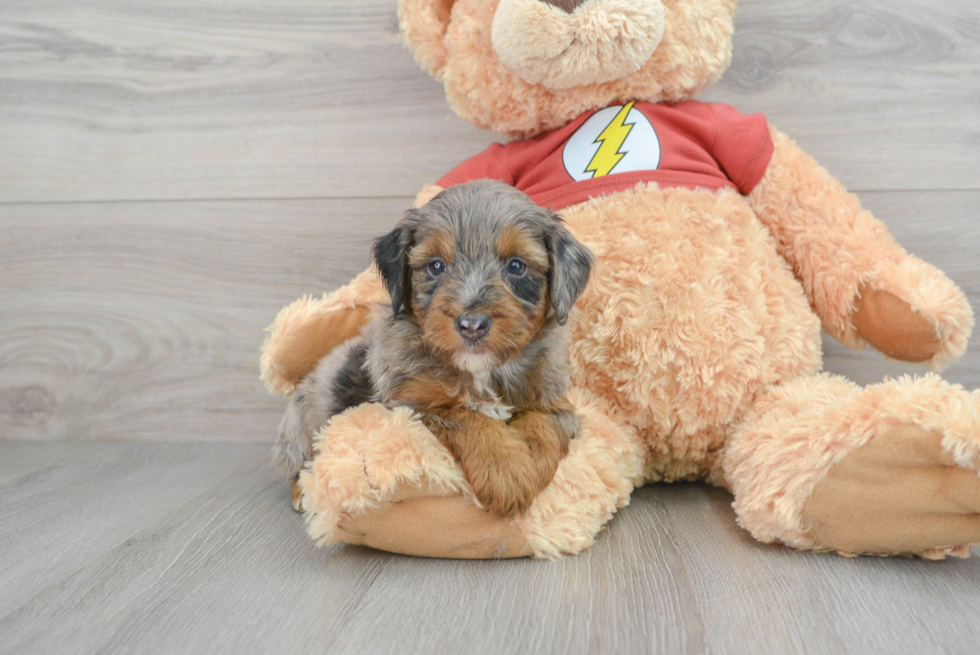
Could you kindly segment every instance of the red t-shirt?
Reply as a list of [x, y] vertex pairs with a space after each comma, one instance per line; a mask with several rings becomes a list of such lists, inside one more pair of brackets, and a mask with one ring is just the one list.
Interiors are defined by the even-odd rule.
[[483, 152], [465, 161], [437, 182], [443, 188], [477, 179], [490, 178], [505, 182], [528, 194], [539, 205], [555, 210], [596, 197], [628, 189], [640, 182], [656, 182], [662, 187], [704, 188], [715, 191], [728, 186], [747, 195], [763, 176], [774, 149], [764, 114], [743, 115], [726, 104], [687, 101], [674, 105], [638, 102], [612, 106], [589, 112], [562, 128], [530, 139], [492, 145]]

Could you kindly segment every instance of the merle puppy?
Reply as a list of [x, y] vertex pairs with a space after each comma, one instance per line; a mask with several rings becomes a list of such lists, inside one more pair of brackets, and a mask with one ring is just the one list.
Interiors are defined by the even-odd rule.
[[[537, 206], [524, 193], [499, 182], [484, 180], [447, 188], [420, 209], [410, 209], [394, 230], [374, 243], [374, 260], [392, 298], [391, 309], [366, 327], [363, 334], [327, 355], [297, 389], [281, 423], [274, 454], [278, 467], [293, 481], [312, 453], [313, 440], [332, 416], [360, 403], [379, 402], [388, 407], [406, 406], [416, 411], [425, 425], [455, 456], [481, 505], [503, 516], [525, 511], [551, 480], [579, 425], [566, 396], [568, 373], [563, 325], [588, 280], [593, 260], [590, 252], [571, 235], [557, 216]], [[300, 508], [301, 498], [294, 482], [294, 507]]]

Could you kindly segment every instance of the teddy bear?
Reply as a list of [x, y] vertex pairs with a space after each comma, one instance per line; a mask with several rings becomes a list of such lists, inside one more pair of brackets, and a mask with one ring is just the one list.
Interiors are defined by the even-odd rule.
[[[409, 410], [367, 403], [338, 414], [321, 432], [294, 489], [294, 503], [306, 512], [308, 532], [320, 543], [346, 542], [411, 555], [458, 558], [555, 557], [585, 550], [639, 484], [699, 479], [731, 491], [737, 523], [760, 542], [845, 554], [965, 556], [980, 539], [980, 394], [943, 381], [935, 372], [863, 386], [822, 371], [821, 327], [852, 350], [869, 344], [889, 357], [941, 369], [964, 352], [974, 319], [965, 295], [941, 271], [906, 252], [852, 194], [763, 116], [693, 99], [721, 76], [730, 62], [736, 0], [399, 0], [401, 32], [419, 64], [444, 85], [451, 108], [461, 117], [504, 138], [420, 191], [416, 205], [422, 205], [444, 188], [482, 177], [510, 183], [562, 217], [568, 229], [597, 257], [592, 279], [570, 319], [571, 398], [582, 426], [553, 479], [524, 514], [504, 518], [481, 509], [455, 461]], [[320, 359], [359, 332], [388, 298], [376, 272], [369, 269], [321, 299], [302, 298], [281, 310], [262, 349], [261, 375], [270, 391], [288, 395]]]

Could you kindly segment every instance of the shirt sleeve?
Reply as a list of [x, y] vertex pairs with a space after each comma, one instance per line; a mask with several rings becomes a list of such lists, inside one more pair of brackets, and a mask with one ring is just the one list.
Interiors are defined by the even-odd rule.
[[494, 179], [510, 185], [514, 185], [514, 179], [507, 165], [506, 154], [506, 147], [499, 143], [494, 143], [481, 153], [466, 160], [448, 173], [438, 180], [437, 184], [444, 188], [463, 183], [480, 179]]
[[712, 149], [712, 154], [730, 180], [736, 185], [742, 194], [748, 195], [762, 178], [772, 156], [774, 148], [765, 116], [760, 113], [746, 115], [739, 112], [729, 105], [712, 103], [711, 107], [715, 118], [715, 137]]

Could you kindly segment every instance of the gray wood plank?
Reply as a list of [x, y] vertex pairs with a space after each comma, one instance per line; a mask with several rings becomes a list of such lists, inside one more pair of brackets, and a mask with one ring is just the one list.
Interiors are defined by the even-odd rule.
[[283, 305], [306, 293], [317, 294], [341, 284], [368, 265], [371, 239], [386, 231], [412, 202], [405, 200], [44, 205], [0, 206], [0, 277], [0, 302], [5, 316], [0, 325], [0, 438], [268, 441], [274, 433], [283, 402], [267, 395], [258, 379], [258, 352], [266, 328]]
[[122, 543], [138, 531], [234, 474], [242, 475], [242, 465], [257, 458], [264, 462], [270, 457], [267, 447], [255, 445], [230, 448], [219, 444], [101, 444], [4, 442], [0, 448], [0, 508], [0, 540], [3, 565], [0, 569], [0, 616], [20, 607], [44, 587], [61, 581]]
[[833, 0], [741, 0], [738, 8], [733, 63], [719, 84], [709, 90], [705, 98], [728, 102], [745, 112], [765, 112], [770, 121], [792, 137], [852, 190], [977, 189], [980, 182], [980, 122], [980, 5], [973, 0], [849, 1]]
[[[0, 6], [0, 201], [35, 201], [383, 196], [410, 195], [495, 139], [450, 114], [440, 86], [418, 70], [397, 36], [393, 0], [320, 0], [242, 1], [231, 12], [223, 0], [161, 4], [152, 0], [68, 1], [12, 0]], [[729, 102], [746, 111], [763, 111], [853, 189], [980, 189], [977, 152], [980, 141], [980, 7], [971, 0], [907, 0], [900, 5], [882, 0], [742, 0], [733, 67], [705, 99]]]
[[965, 617], [980, 609], [980, 566], [975, 558], [934, 563], [903, 558], [868, 558], [846, 559], [830, 554], [803, 553], [776, 546], [761, 546], [735, 524], [728, 494], [708, 486], [672, 486], [647, 487], [634, 494], [633, 507], [655, 493], [670, 517], [678, 551], [684, 554], [690, 587], [695, 591], [702, 620], [711, 625], [725, 625], [725, 629], [708, 630], [707, 652], [754, 652], [749, 646], [763, 633], [770, 652], [829, 653], [969, 653], [974, 649], [980, 626]]
[[408, 195], [442, 175], [446, 156], [458, 162], [492, 140], [451, 115], [440, 88], [417, 68], [398, 36], [394, 0], [292, 0], [273, 3], [251, 0], [236, 3], [232, 12], [224, 0], [166, 3], [143, 0], [71, 2], [18, 0], [0, 6], [0, 11], [0, 150], [0, 201], [322, 197]]
[[[302, 531], [302, 520], [288, 509], [288, 490], [252, 446], [226, 445], [225, 452], [237, 451], [241, 465], [204, 490], [189, 493], [148, 522], [129, 514], [132, 532], [119, 531], [116, 545], [83, 562], [67, 576], [27, 584], [31, 593], [0, 613], [0, 653], [92, 652], [165, 653], [229, 652], [432, 653], [716, 653], [775, 652], [818, 653], [972, 652], [980, 633], [975, 617], [980, 605], [980, 558], [935, 563], [902, 559], [845, 559], [826, 554], [799, 553], [755, 543], [735, 525], [726, 492], [696, 484], [662, 485], [640, 489], [586, 554], [556, 562], [527, 561], [471, 562], [412, 559], [344, 545], [316, 550]], [[73, 519], [44, 522], [31, 529], [42, 539], [55, 542], [70, 527], [80, 541], [97, 537], [102, 525], [94, 515], [83, 515], [86, 496], [41, 487], [28, 499], [0, 495], [0, 534], [13, 536], [15, 546], [27, 537], [22, 513], [10, 512], [27, 504], [59, 502]], [[131, 489], [126, 460], [106, 453], [121, 447], [152, 450], [154, 445], [79, 444], [76, 467], [84, 469], [102, 461], [106, 472], [99, 484], [122, 495]], [[191, 478], [199, 459], [210, 463], [217, 450], [204, 456], [186, 444], [175, 447], [186, 456], [172, 459], [176, 477]], [[0, 442], [0, 458], [16, 446], [43, 459], [49, 444], [15, 444]]]
[[[409, 198], [391, 199], [21, 205], [0, 206], [0, 280], [0, 304], [6, 311], [0, 326], [0, 439], [145, 440], [265, 442], [272, 439], [284, 402], [265, 393], [257, 377], [257, 359], [265, 328], [282, 306], [305, 293], [317, 294], [345, 282], [368, 264], [370, 240], [388, 229], [411, 202]], [[975, 218], [979, 192], [862, 193], [865, 204], [890, 225], [897, 238], [919, 256], [941, 265], [980, 308], [980, 273], [976, 265], [980, 234]], [[825, 343], [827, 368], [864, 384], [881, 381], [884, 376], [925, 372], [924, 367], [890, 362], [871, 349], [856, 356], [829, 339]], [[980, 387], [980, 340], [974, 339], [967, 355], [948, 370], [947, 378], [973, 388]]]

